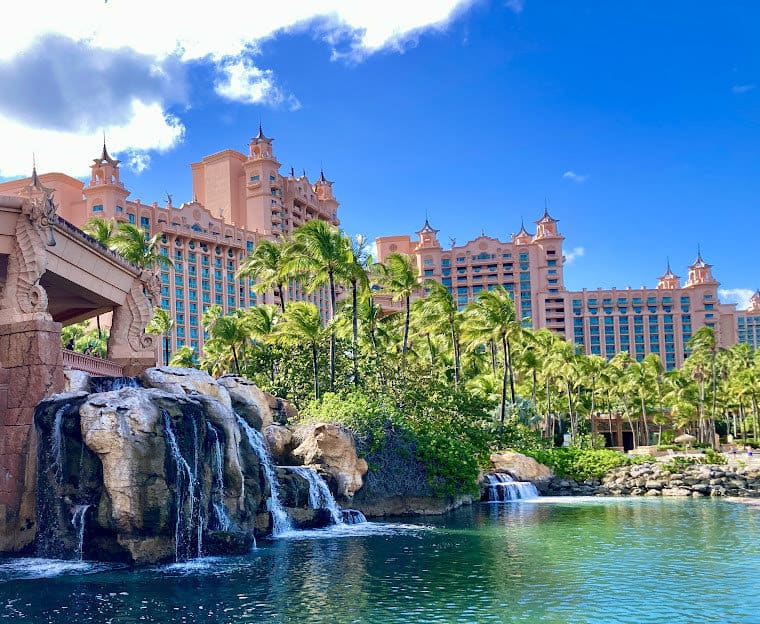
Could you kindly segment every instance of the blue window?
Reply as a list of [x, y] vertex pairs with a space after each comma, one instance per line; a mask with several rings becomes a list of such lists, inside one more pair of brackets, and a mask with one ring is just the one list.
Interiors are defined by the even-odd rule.
[[434, 272], [434, 270], [432, 269], [428, 269], [424, 270], [424, 276], [430, 277], [428, 276], [433, 276]]
[[449, 267], [450, 265], [450, 258], [443, 258], [441, 263], [443, 267]]
[[141, 228], [148, 229], [150, 228], [150, 220], [148, 217], [142, 216], [140, 218], [140, 224]]
[[259, 181], [260, 180], [260, 176], [258, 175], [253, 175], [255, 176], [251, 176], [250, 179], [251, 182]]
[[118, 205], [115, 208], [116, 213], [123, 213], [123, 207]]
[[93, 205], [92, 210], [94, 212], [102, 212], [103, 210], [103, 205], [101, 204], [96, 204], [98, 205]]
[[134, 225], [136, 222], [135, 218], [136, 219], [134, 214], [130, 213], [128, 213], [128, 221], [129, 223]]

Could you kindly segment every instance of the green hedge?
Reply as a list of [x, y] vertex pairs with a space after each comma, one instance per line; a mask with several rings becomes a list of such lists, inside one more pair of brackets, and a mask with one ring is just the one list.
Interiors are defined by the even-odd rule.
[[565, 477], [580, 481], [588, 479], [601, 479], [608, 471], [621, 466], [644, 463], [654, 459], [648, 456], [642, 456], [630, 457], [614, 450], [602, 449], [551, 448], [552, 449], [529, 450], [524, 452], [539, 462], [552, 468], [557, 476]]

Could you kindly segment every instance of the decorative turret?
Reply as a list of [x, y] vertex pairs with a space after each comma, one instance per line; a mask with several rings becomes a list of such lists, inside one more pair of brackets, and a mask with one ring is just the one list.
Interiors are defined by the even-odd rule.
[[91, 175], [90, 186], [112, 185], [124, 188], [119, 178], [120, 174], [119, 168], [120, 160], [111, 158], [108, 154], [106, 144], [104, 139], [101, 155], [93, 160], [93, 165], [91, 165]]
[[680, 278], [672, 272], [668, 258], [666, 272], [661, 276], [658, 279], [657, 289], [665, 289], [670, 290], [680, 288]]
[[746, 310], [752, 313], [760, 313], [760, 290], [756, 290], [752, 296], [749, 301], [749, 306]]
[[545, 206], [544, 214], [540, 220], [536, 221], [537, 229], [535, 236], [536, 240], [545, 238], [558, 237], [557, 225], [558, 221], [549, 215], [547, 207]]
[[528, 244], [532, 241], [533, 237], [529, 234], [525, 228], [523, 220], [521, 222], [521, 229], [517, 234], [513, 234], [512, 238], [512, 242], [517, 245], [523, 245]]
[[717, 283], [711, 272], [711, 266], [704, 261], [701, 256], [701, 251], [698, 247], [698, 254], [696, 259], [693, 264], [689, 266], [689, 272], [685, 287], [688, 287], [705, 284], [713, 284]]
[[314, 185], [314, 189], [318, 199], [321, 201], [333, 201], [335, 200], [332, 189], [333, 181], [327, 180], [323, 170], [320, 170], [320, 176]]
[[104, 218], [126, 218], [123, 211], [129, 192], [120, 180], [119, 160], [111, 157], [108, 153], [104, 136], [103, 148], [100, 155], [94, 159], [91, 167], [91, 178], [88, 185], [83, 188], [83, 193], [86, 199], [88, 215]]
[[416, 247], [417, 250], [435, 248], [441, 249], [441, 246], [437, 238], [437, 233], [440, 231], [431, 227], [427, 218], [426, 219], [422, 229], [416, 232], [419, 241]]
[[274, 139], [267, 137], [264, 133], [260, 122], [258, 133], [256, 136], [251, 139], [251, 143], [249, 145], [249, 155], [250, 159], [257, 160], [265, 159], [277, 162], [273, 154], [272, 143]]

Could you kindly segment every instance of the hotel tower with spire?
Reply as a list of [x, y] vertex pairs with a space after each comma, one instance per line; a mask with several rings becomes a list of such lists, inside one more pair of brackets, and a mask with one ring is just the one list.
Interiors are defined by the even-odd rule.
[[[277, 293], [255, 294], [252, 280], [235, 278], [240, 264], [260, 240], [277, 240], [308, 220], [318, 218], [338, 226], [337, 211], [339, 204], [323, 171], [313, 183], [304, 173], [296, 177], [292, 168], [289, 175], [282, 175], [273, 147], [273, 139], [266, 136], [260, 124], [258, 134], [251, 139], [247, 156], [230, 148], [206, 157], [192, 165], [192, 201], [175, 206], [170, 194], [162, 205], [130, 198], [130, 193], [120, 178], [120, 161], [111, 157], [104, 142], [101, 154], [92, 161], [89, 181], [85, 182], [62, 173], [46, 173], [38, 176], [42, 183], [54, 190], [59, 215], [80, 228], [92, 216], [134, 224], [152, 234], [160, 233], [160, 252], [172, 260], [173, 266], [161, 268], [161, 305], [176, 321], [171, 337], [171, 352], [186, 344], [200, 354], [205, 335], [201, 323], [202, 314], [212, 305], [219, 305], [226, 313], [261, 302], [275, 303]], [[290, 284], [284, 300], [305, 300], [315, 303], [324, 317], [328, 313], [329, 299], [324, 289], [304, 294], [297, 284]], [[30, 178], [0, 183], [0, 194], [13, 195], [28, 185]]]

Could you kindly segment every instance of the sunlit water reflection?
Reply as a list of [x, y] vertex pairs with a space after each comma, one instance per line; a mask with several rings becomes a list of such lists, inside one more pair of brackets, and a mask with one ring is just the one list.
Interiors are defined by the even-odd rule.
[[206, 558], [181, 564], [132, 569], [82, 562], [30, 559], [0, 560], [0, 619], [16, 622], [66, 624], [75, 622], [152, 623], [320, 622], [335, 624], [354, 622], [381, 624], [443, 622], [689, 622], [760, 622], [760, 595], [755, 586], [760, 575], [759, 510], [714, 500], [614, 499], [540, 500], [532, 502], [473, 506], [444, 517], [393, 523], [374, 523], [287, 534], [275, 540], [259, 540], [259, 547], [243, 558]]

